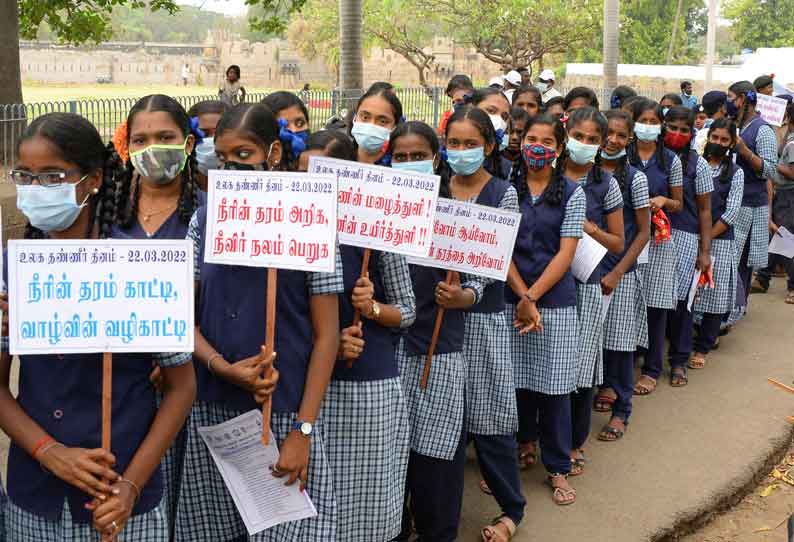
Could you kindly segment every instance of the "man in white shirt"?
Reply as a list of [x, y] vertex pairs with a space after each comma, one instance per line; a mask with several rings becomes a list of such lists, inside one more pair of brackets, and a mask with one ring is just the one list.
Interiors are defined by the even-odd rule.
[[181, 72], [181, 76], [183, 80], [183, 84], [184, 86], [188, 86], [188, 80], [190, 76], [190, 69], [188, 64], [185, 64], [183, 67]]
[[521, 86], [522, 78], [521, 74], [515, 70], [510, 70], [503, 78], [504, 84], [504, 88], [503, 92], [508, 100], [508, 102], [512, 103], [512, 96], [516, 89], [517, 89]]
[[544, 104], [553, 98], [561, 96], [561, 93], [554, 88], [555, 80], [555, 75], [553, 71], [549, 69], [546, 69], [541, 72], [536, 86], [540, 91], [542, 95], [542, 100]]

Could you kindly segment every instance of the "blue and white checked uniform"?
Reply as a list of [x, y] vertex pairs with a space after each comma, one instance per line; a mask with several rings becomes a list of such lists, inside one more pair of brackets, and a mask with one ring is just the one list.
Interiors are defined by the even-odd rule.
[[[742, 206], [735, 224], [735, 233], [737, 252], [740, 259], [749, 236], [750, 244], [748, 262], [748, 266], [754, 269], [765, 268], [768, 264], [768, 247], [769, 239], [768, 234], [769, 206], [749, 207]], [[756, 138], [756, 152], [763, 162], [763, 178], [768, 179], [774, 179], [776, 175], [777, 163], [777, 140], [773, 130], [770, 126], [766, 125], [759, 128]]]
[[[514, 331], [510, 334], [512, 357], [515, 367], [516, 388], [529, 390], [548, 395], [563, 395], [573, 392], [576, 388], [577, 370], [579, 354], [579, 330], [576, 306], [556, 308], [539, 308], [543, 328], [543, 332], [531, 332], [522, 336]], [[581, 239], [586, 211], [586, 197], [582, 188], [578, 187], [568, 201], [560, 231], [560, 237]], [[515, 305], [508, 304], [505, 313], [509, 322], [513, 321], [515, 313]]]
[[[711, 246], [711, 256], [715, 259], [712, 271], [715, 287], [700, 289], [696, 298], [693, 309], [697, 313], [724, 314], [733, 310], [735, 302], [737, 279], [738, 281], [737, 268], [739, 257], [736, 252], [735, 239], [712, 239]], [[720, 219], [724, 223], [730, 227], [734, 224], [740, 212], [744, 185], [744, 173], [742, 169], [737, 167], [733, 176], [725, 210]], [[711, 168], [714, 183], [718, 183], [723, 167]]]
[[[672, 235], [676, 248], [677, 260], [676, 264], [677, 286], [677, 296], [678, 301], [687, 299], [694, 275], [699, 248], [699, 235], [673, 228]], [[698, 196], [711, 193], [714, 189], [711, 169], [705, 159], [698, 155], [695, 183], [695, 191]]]
[[[645, 300], [648, 307], [672, 310], [677, 304], [677, 296], [676, 255], [675, 238], [656, 244], [652, 234], [649, 242], [648, 263], [638, 265]], [[670, 176], [668, 183], [671, 188], [683, 186], [683, 173], [680, 159], [676, 156], [672, 159]]]
[[[465, 317], [465, 330], [463, 352], [466, 365], [466, 430], [471, 433], [481, 435], [508, 435], [516, 432], [518, 427], [518, 416], [515, 395], [515, 383], [511, 358], [510, 336], [513, 332], [512, 321], [507, 319], [505, 312], [485, 313], [466, 312]], [[519, 212], [517, 193], [513, 187], [509, 187], [499, 204], [498, 209]], [[469, 281], [463, 286], [475, 289], [478, 299], [482, 298], [483, 288], [494, 281], [484, 278], [481, 282]]]
[[[604, 322], [604, 339], [603, 348], [607, 350], [626, 352], [634, 352], [637, 346], [647, 347], [648, 342], [647, 331], [647, 310], [638, 269], [627, 273], [622, 277], [615, 290]], [[650, 205], [649, 200], [648, 181], [645, 174], [639, 171], [634, 176], [631, 188], [631, 204], [634, 209], [647, 209]]]
[[[603, 313], [602, 290], [600, 284], [585, 284], [577, 281], [577, 313], [579, 329], [579, 355], [577, 371], [577, 388], [589, 388], [600, 385], [603, 381], [604, 370], [603, 363]], [[618, 180], [611, 176], [609, 188], [603, 203], [604, 212], [605, 216], [613, 212], [622, 212], [623, 199]], [[580, 183], [587, 182], [589, 178], [585, 177], [577, 181]]]
[[[327, 452], [333, 475], [335, 496], [337, 500], [337, 526], [336, 539], [354, 542], [389, 541], [398, 535], [401, 529], [403, 502], [410, 445], [409, 422], [400, 377], [368, 381], [348, 381], [333, 379], [327, 389], [323, 412], [328, 435]], [[386, 297], [386, 303], [397, 306], [401, 314], [400, 328], [409, 327], [415, 320], [415, 299], [408, 265], [404, 257], [393, 253], [381, 253], [378, 261]]]

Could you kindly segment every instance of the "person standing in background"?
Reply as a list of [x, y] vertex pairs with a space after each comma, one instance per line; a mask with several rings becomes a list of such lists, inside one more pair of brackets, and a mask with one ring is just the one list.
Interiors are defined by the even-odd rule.
[[186, 63], [183, 67], [181, 73], [182, 80], [183, 82], [183, 86], [188, 86], [188, 80], [190, 76], [190, 69], [188, 64]]
[[558, 90], [554, 88], [555, 80], [555, 75], [553, 71], [549, 69], [545, 69], [541, 73], [536, 85], [542, 93], [542, 100], [545, 105], [550, 100], [556, 97], [561, 97], [562, 95]]
[[246, 91], [240, 80], [241, 76], [240, 67], [236, 65], [230, 65], [226, 71], [226, 76], [219, 89], [219, 95], [221, 100], [229, 106], [233, 106], [245, 101]]
[[515, 70], [510, 70], [503, 78], [503, 91], [508, 100], [508, 102], [512, 102], [513, 93], [521, 86], [523, 78], [519, 72]]
[[774, 81], [773, 83], [774, 74], [770, 75], [762, 75], [757, 78], [753, 81], [753, 85], [755, 88], [758, 94], [761, 94], [769, 96], [773, 96], [774, 88]]
[[692, 109], [698, 104], [697, 97], [693, 95], [693, 84], [689, 81], [683, 81], [680, 86], [681, 90], [681, 95], [682, 105], [690, 109]]

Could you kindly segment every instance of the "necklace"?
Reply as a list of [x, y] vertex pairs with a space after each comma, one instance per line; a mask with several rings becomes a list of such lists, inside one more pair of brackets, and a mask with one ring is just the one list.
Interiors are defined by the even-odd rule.
[[176, 205], [172, 204], [162, 209], [150, 212], [145, 212], [139, 208], [139, 217], [143, 219], [143, 221], [148, 223], [152, 217], [157, 216], [166, 212], [175, 210]]

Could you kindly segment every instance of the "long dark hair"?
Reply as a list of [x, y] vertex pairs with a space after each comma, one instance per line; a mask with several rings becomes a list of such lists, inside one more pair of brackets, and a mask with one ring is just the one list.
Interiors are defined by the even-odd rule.
[[[522, 143], [526, 135], [533, 126], [540, 125], [552, 126], [557, 144], [563, 146], [563, 150], [559, 157], [553, 170], [551, 179], [543, 193], [545, 201], [554, 206], [558, 206], [562, 201], [565, 182], [564, 174], [568, 153], [564, 146], [566, 134], [564, 126], [560, 120], [546, 113], [530, 118], [521, 136]], [[526, 162], [522, 158], [512, 172], [510, 181], [516, 190], [520, 202], [530, 196], [526, 181], [527, 169]]]
[[473, 94], [471, 100], [471, 104], [475, 106], [479, 105], [483, 101], [489, 97], [497, 95], [504, 99], [508, 106], [508, 109], [511, 105], [510, 102], [501, 90], [489, 87], [485, 87], [476, 89]]
[[[395, 121], [395, 125], [399, 124], [404, 121], [403, 112], [403, 108], [401, 102], [394, 91], [393, 87], [389, 88], [378, 84], [373, 84], [368, 90], [358, 101], [355, 108], [355, 112], [357, 113], [362, 103], [370, 97], [379, 96], [386, 100], [390, 104]], [[348, 127], [348, 131], [352, 130], [352, 121]]]
[[624, 85], [618, 85], [613, 91], [611, 95], [610, 102], [610, 107], [613, 109], [620, 109], [624, 103], [626, 99], [632, 97], [637, 96], [636, 91], [632, 88], [628, 86]]
[[266, 106], [277, 116], [281, 111], [290, 107], [297, 106], [305, 116], [307, 123], [307, 129], [310, 118], [308, 110], [305, 104], [298, 96], [293, 93], [285, 91], [277, 91], [266, 96], [266, 97], [260, 102]]
[[[694, 120], [695, 116], [692, 110], [684, 106], [675, 106], [670, 109], [665, 117], [665, 123], [673, 121], [684, 120], [690, 129], [690, 133], [694, 136]], [[673, 152], [678, 155], [682, 165], [683, 172], [686, 173], [689, 163], [689, 159], [693, 153], [690, 145], [686, 145], [681, 149], [677, 150], [669, 149]], [[663, 126], [661, 139], [663, 139], [667, 128]]]
[[[617, 166], [612, 176], [617, 179], [621, 192], [625, 193], [627, 185], [628, 167], [628, 158], [626, 154], [617, 161]], [[628, 128], [630, 139], [633, 132], [634, 126], [634, 119], [627, 113], [620, 109], [614, 109], [604, 113], [608, 123], [613, 120], [619, 120], [625, 122]], [[599, 151], [599, 155], [601, 155], [601, 151]]]
[[[114, 176], [119, 184], [116, 200], [116, 219], [119, 225], [124, 228], [130, 228], [133, 224], [137, 217], [140, 192], [140, 178], [134, 184], [135, 172], [130, 160], [125, 166], [120, 159], [115, 164]], [[129, 145], [130, 132], [136, 115], [141, 112], [166, 112], [179, 128], [184, 138], [192, 133], [191, 120], [184, 108], [175, 100], [167, 95], [155, 94], [140, 99], [131, 109], [127, 118], [127, 131], [126, 138]], [[184, 169], [179, 176], [181, 184], [181, 189], [178, 207], [179, 219], [187, 225], [198, 206], [198, 185], [195, 177], [196, 167], [195, 147], [189, 156]]]
[[188, 111], [188, 115], [191, 117], [195, 117], [206, 114], [217, 114], [222, 115], [228, 109], [228, 105], [226, 103], [219, 100], [206, 100], [194, 104]]
[[[708, 134], [709, 138], [714, 130], [719, 128], [726, 129], [731, 138], [732, 145], [721, 161], [722, 171], [718, 181], [723, 183], [732, 181], [734, 170], [733, 166], [734, 162], [735, 146], [737, 139], [737, 128], [736, 124], [732, 119], [726, 118], [720, 118], [711, 124]], [[707, 161], [710, 156], [704, 152], [704, 157]]]
[[[44, 138], [57, 149], [62, 160], [75, 164], [82, 175], [89, 175], [101, 169], [103, 178], [97, 194], [89, 199], [91, 211], [86, 237], [90, 236], [94, 227], [98, 226], [99, 238], [109, 238], [115, 217], [115, 200], [116, 184], [113, 177], [113, 165], [118, 156], [111, 156], [112, 145], [106, 147], [96, 129], [88, 120], [76, 114], [56, 112], [37, 117], [29, 124], [17, 143], [16, 152], [18, 157], [20, 144], [35, 137]], [[28, 223], [25, 230], [25, 239], [41, 239], [46, 237], [45, 233]]]
[[327, 156], [333, 158], [352, 161], [356, 161], [356, 148], [353, 139], [344, 132], [337, 130], [321, 130], [310, 135], [306, 143], [306, 150], [320, 150], [327, 151]]
[[393, 131], [390, 138], [389, 147], [393, 149], [397, 140], [401, 137], [409, 135], [416, 135], [421, 137], [426, 140], [434, 156], [439, 156], [439, 162], [435, 173], [440, 176], [441, 180], [439, 196], [448, 198], [451, 197], [450, 184], [451, 172], [449, 167], [445, 160], [441, 159], [440, 154], [440, 145], [438, 137], [433, 129], [425, 123], [420, 121], [410, 121], [401, 124]]
[[594, 91], [590, 88], [581, 86], [582, 87], [575, 87], [567, 93], [563, 100], [563, 107], [565, 111], [568, 111], [572, 102], [576, 99], [581, 98], [586, 99], [591, 107], [597, 110], [599, 109], [599, 101]]
[[539, 111], [541, 113], [543, 106], [542, 99], [542, 95], [540, 91], [537, 87], [528, 85], [524, 85], [515, 90], [512, 96], [512, 102], [514, 105], [519, 96], [525, 94], [531, 94], [535, 99], [538, 105]]
[[468, 106], [457, 111], [451, 115], [446, 125], [445, 138], [448, 137], [450, 128], [453, 124], [467, 120], [471, 122], [478, 130], [487, 145], [492, 144], [493, 148], [490, 154], [486, 155], [483, 167], [492, 175], [504, 179], [505, 176], [502, 170], [501, 157], [498, 144], [496, 140], [496, 133], [490, 118], [486, 112], [476, 107]]
[[753, 84], [748, 81], [740, 81], [732, 84], [728, 90], [738, 96], [742, 95], [746, 98], [742, 109], [736, 122], [742, 126], [747, 120], [747, 116], [750, 106], [755, 106], [757, 102], [757, 93]]
[[[606, 140], [608, 129], [608, 123], [606, 118], [596, 109], [592, 107], [583, 107], [572, 111], [566, 123], [566, 132], [570, 133], [572, 129], [581, 123], [589, 121], [594, 122], [597, 126], [601, 134], [602, 142]], [[596, 155], [594, 165], [590, 171], [590, 175], [594, 183], [601, 183], [603, 179], [603, 173], [601, 168], [602, 162], [600, 151]]]
[[[638, 119], [645, 111], [652, 110], [661, 123], [664, 119], [661, 107], [658, 102], [647, 98], [640, 98], [632, 103], [632, 114], [634, 123], [637, 123]], [[639, 169], [643, 168], [641, 159], [638, 153], [636, 139], [631, 142], [627, 148], [627, 153], [630, 163], [635, 167]], [[661, 169], [666, 170], [665, 149], [663, 142], [662, 135], [656, 140], [656, 146], [655, 153], [657, 161]]]
[[[228, 131], [235, 131], [241, 137], [249, 140], [267, 152], [274, 141], [279, 140], [279, 126], [275, 114], [266, 106], [262, 104], [243, 103], [235, 106], [225, 113], [217, 125], [216, 138], [220, 138], [222, 134]], [[283, 169], [286, 150], [282, 148], [282, 161], [273, 169]]]

